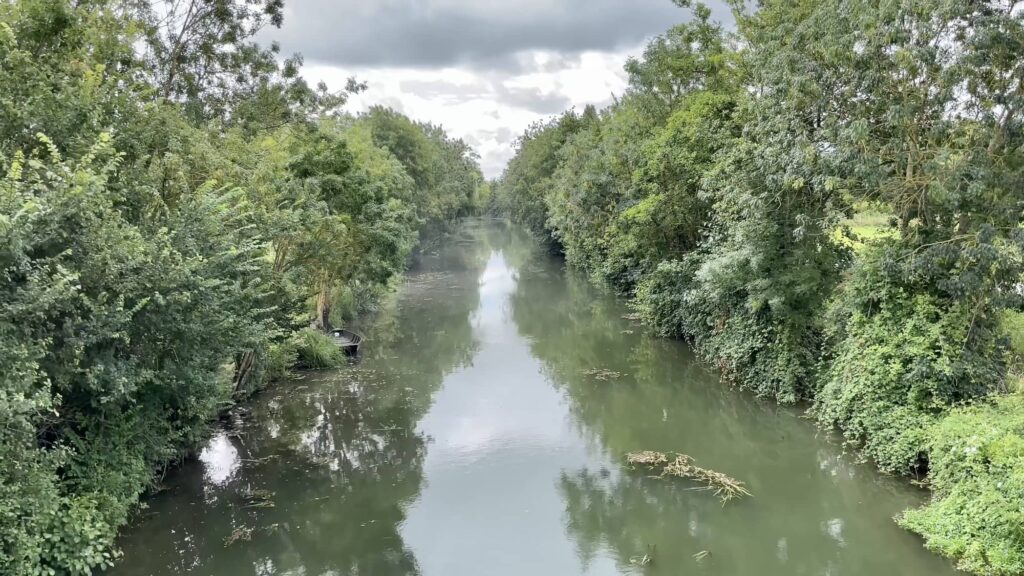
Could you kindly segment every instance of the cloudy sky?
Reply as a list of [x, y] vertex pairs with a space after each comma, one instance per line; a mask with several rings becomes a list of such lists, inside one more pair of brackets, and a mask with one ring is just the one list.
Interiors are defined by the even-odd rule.
[[284, 54], [303, 53], [306, 63], [304, 74], [313, 83], [323, 80], [333, 89], [341, 89], [349, 75], [369, 83], [369, 91], [352, 99], [348, 106], [354, 112], [375, 104], [388, 105], [416, 119], [442, 124], [453, 136], [461, 137], [478, 151], [486, 176], [497, 177], [512, 153], [512, 142], [529, 124], [574, 106], [605, 105], [625, 88], [626, 78], [622, 68], [627, 56], [640, 54], [646, 40], [689, 16], [669, 0], [285, 0], [285, 26], [267, 35], [280, 42]]

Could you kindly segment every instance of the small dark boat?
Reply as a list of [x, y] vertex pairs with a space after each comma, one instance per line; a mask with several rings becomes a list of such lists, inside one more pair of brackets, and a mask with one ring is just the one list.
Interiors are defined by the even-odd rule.
[[359, 334], [348, 330], [340, 329], [334, 329], [329, 332], [335, 342], [347, 355], [352, 356], [356, 355], [364, 338]]

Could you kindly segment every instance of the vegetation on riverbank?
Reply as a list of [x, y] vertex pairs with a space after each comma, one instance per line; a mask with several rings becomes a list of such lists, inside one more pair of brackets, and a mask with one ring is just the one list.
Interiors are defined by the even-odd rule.
[[928, 546], [956, 559], [964, 569], [989, 575], [1024, 572], [1019, 462], [1024, 438], [1012, 338], [1019, 338], [1020, 283], [1024, 269], [1024, 134], [1021, 113], [1024, 106], [1024, 14], [1012, 4], [923, 1], [888, 3], [864, 2], [762, 2], [752, 13], [736, 2], [737, 31], [723, 31], [704, 6], [693, 5], [692, 18], [653, 41], [641, 57], [628, 63], [629, 92], [605, 110], [571, 111], [527, 131], [492, 197], [491, 210], [509, 215], [563, 249], [568, 262], [632, 297], [645, 321], [660, 334], [687, 339], [733, 383], [780, 402], [810, 401], [821, 424], [836, 427], [882, 470], [927, 479], [935, 494], [929, 506], [903, 514], [900, 523], [924, 536]]
[[[442, 232], [479, 206], [487, 189], [470, 148], [436, 128], [379, 107], [355, 118], [338, 112], [347, 94], [308, 86], [298, 74], [301, 58], [281, 59], [275, 47], [264, 49], [252, 42], [256, 31], [282, 22], [281, 1], [172, 4], [154, 2], [19, 0], [0, 4], [0, 408], [0, 572], [7, 574], [86, 574], [113, 561], [112, 540], [156, 472], [190, 451], [219, 411], [297, 364], [325, 362], [323, 343], [302, 328], [335, 323], [372, 304], [404, 266], [419, 240]], [[364, 88], [351, 81], [349, 92]]]

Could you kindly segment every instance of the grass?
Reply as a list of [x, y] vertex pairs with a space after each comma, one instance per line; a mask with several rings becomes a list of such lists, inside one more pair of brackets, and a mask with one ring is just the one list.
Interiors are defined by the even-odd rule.
[[343, 352], [335, 343], [333, 337], [308, 327], [296, 334], [296, 367], [304, 369], [322, 369], [331, 368], [343, 365], [346, 359]]
[[859, 250], [872, 240], [881, 238], [894, 237], [899, 233], [890, 223], [892, 214], [876, 207], [862, 205], [857, 207], [857, 210], [852, 218], [846, 220], [841, 223], [852, 234], [852, 238], [839, 231], [835, 234], [837, 241], [855, 250]]

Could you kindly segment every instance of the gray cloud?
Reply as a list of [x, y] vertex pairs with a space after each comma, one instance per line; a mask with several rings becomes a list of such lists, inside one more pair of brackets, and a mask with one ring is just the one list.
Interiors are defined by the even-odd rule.
[[504, 149], [492, 151], [483, 154], [480, 160], [480, 166], [485, 175], [491, 178], [499, 176], [503, 171], [506, 165], [515, 152], [510, 147]]
[[379, 99], [378, 105], [389, 108], [403, 114], [407, 114], [405, 105], [401, 99], [395, 96], [387, 96]]
[[[508, 70], [524, 64], [514, 56], [525, 50], [540, 49], [559, 51], [564, 59], [583, 50], [610, 51], [637, 44], [647, 37], [661, 32], [688, 17], [688, 11], [679, 9], [667, 0], [286, 0], [285, 24], [282, 29], [266, 32], [267, 37], [279, 40], [285, 52], [301, 52], [308, 60], [343, 67], [419, 67], [470, 66], [477, 69]], [[559, 66], [557, 61], [547, 66]]]
[[[671, 0], [285, 0], [285, 27], [263, 31], [260, 41], [278, 40], [285, 55], [300, 51], [310, 65], [336, 82], [351, 73], [369, 81], [370, 91], [352, 99], [358, 108], [378, 103], [412, 115], [429, 114], [419, 118], [446, 126], [481, 153], [480, 165], [487, 176], [497, 176], [513, 153], [514, 138], [532, 121], [557, 114], [575, 105], [611, 103], [613, 95], [593, 92], [616, 89], [624, 79], [620, 68], [627, 52], [635, 52], [643, 41], [690, 17], [690, 12], [674, 6]], [[723, 0], [708, 0], [720, 22], [733, 22]], [[586, 51], [604, 52], [601, 58], [584, 58]]]
[[545, 115], [558, 113], [571, 106], [571, 101], [565, 95], [554, 93], [544, 93], [538, 88], [507, 87], [499, 82], [496, 92], [496, 99], [510, 106], [526, 109], [536, 113]]
[[478, 98], [489, 98], [491, 93], [482, 83], [470, 83], [472, 84], [450, 82], [445, 80], [428, 80], [410, 79], [399, 81], [399, 88], [406, 93], [415, 93], [425, 98], [463, 101]]
[[404, 93], [414, 93], [422, 97], [455, 103], [475, 99], [485, 99], [512, 107], [525, 109], [540, 114], [549, 115], [563, 111], [571, 105], [571, 101], [564, 95], [555, 93], [544, 93], [539, 88], [508, 86], [500, 80], [486, 82], [481, 80], [473, 83], [457, 83], [444, 80], [425, 80], [411, 79], [400, 81], [399, 86]]
[[502, 144], [510, 144], [514, 138], [512, 131], [507, 127], [501, 127], [494, 130], [478, 130], [474, 135], [483, 141], [493, 141]]
[[581, 61], [580, 55], [578, 54], [552, 54], [550, 60], [539, 65], [535, 66], [536, 71], [548, 73], [560, 71], [578, 65]]

